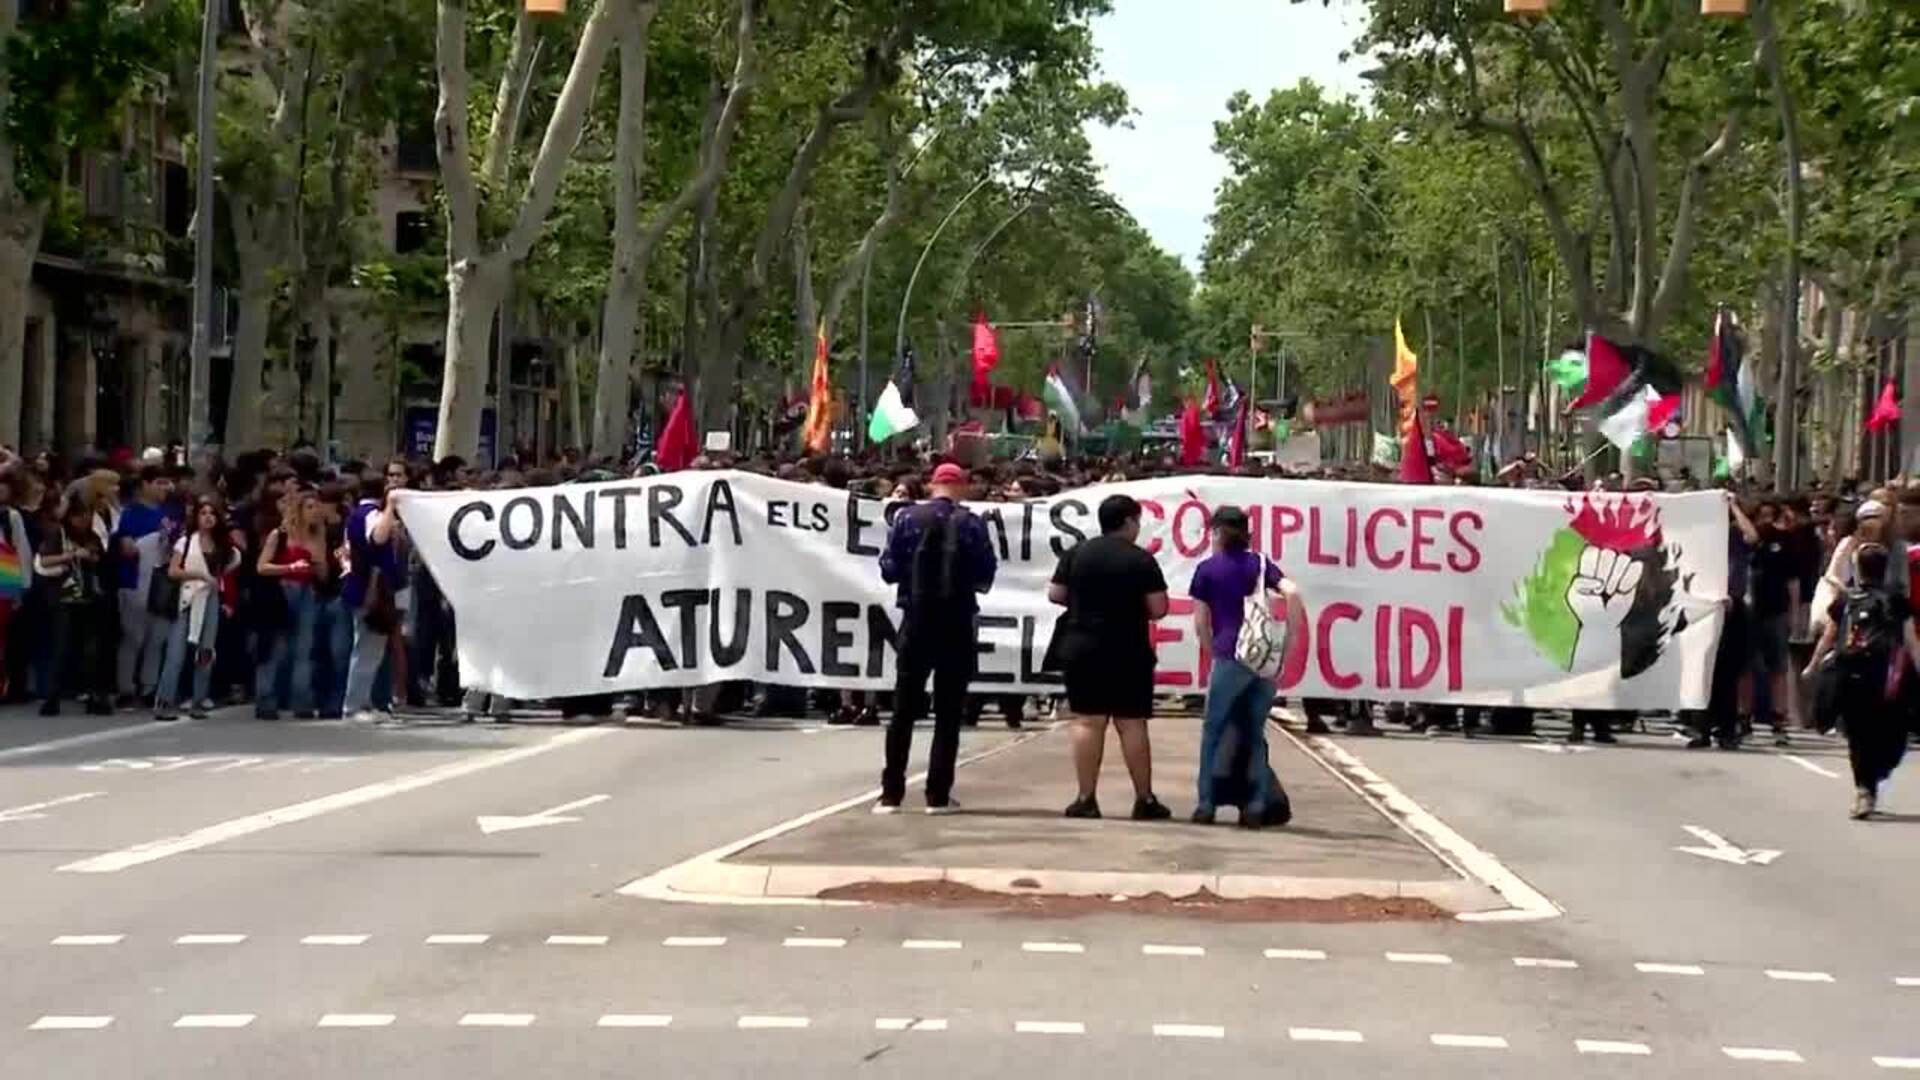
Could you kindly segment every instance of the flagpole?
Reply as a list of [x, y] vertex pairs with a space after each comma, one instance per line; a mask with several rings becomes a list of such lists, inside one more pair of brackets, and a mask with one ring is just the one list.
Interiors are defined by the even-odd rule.
[[[860, 304], [859, 363], [859, 406], [858, 417], [866, 417], [869, 412], [869, 328], [868, 307], [872, 261], [870, 257], [864, 263], [861, 283]], [[863, 450], [867, 445], [866, 427], [856, 421], [856, 446]]]

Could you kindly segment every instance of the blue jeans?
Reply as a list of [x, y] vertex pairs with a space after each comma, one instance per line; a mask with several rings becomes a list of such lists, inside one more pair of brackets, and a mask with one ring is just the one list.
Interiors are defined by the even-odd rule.
[[282, 581], [279, 586], [285, 599], [286, 624], [274, 631], [265, 645], [256, 675], [255, 705], [256, 715], [273, 716], [283, 705], [297, 712], [311, 712], [314, 707], [314, 641], [318, 610], [311, 584]]
[[317, 685], [317, 695], [320, 714], [325, 717], [339, 718], [343, 713], [343, 705], [353, 644], [354, 612], [338, 596], [315, 601], [316, 629], [320, 660]]
[[1271, 800], [1273, 792], [1265, 789], [1264, 765], [1267, 760], [1266, 722], [1277, 691], [1276, 685], [1236, 660], [1216, 657], [1213, 662], [1206, 698], [1197, 782], [1197, 809], [1210, 811], [1215, 808], [1213, 785], [1214, 760], [1224, 733], [1230, 729], [1237, 730], [1251, 752], [1250, 760], [1262, 767], [1262, 805]]
[[343, 706], [347, 715], [372, 708], [380, 675], [385, 671], [387, 664], [389, 634], [373, 631], [356, 612], [352, 618], [353, 636], [352, 652], [347, 667], [347, 677]]
[[[208, 700], [213, 666], [210, 657], [208, 664], [199, 664], [194, 654], [198, 646], [188, 640], [192, 623], [191, 612], [182, 612], [172, 623], [167, 639], [156, 696], [156, 711], [171, 712], [176, 704], [183, 671], [187, 665], [192, 664], [192, 704]], [[221, 621], [220, 601], [217, 589], [210, 588], [202, 595], [203, 623], [200, 641], [211, 650], [217, 640]]]

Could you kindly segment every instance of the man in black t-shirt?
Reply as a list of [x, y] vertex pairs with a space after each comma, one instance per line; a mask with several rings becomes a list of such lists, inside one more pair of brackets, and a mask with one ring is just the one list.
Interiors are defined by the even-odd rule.
[[1097, 511], [1102, 535], [1062, 553], [1048, 590], [1049, 601], [1067, 608], [1055, 629], [1057, 659], [1065, 676], [1078, 794], [1065, 816], [1079, 818], [1100, 818], [1096, 795], [1108, 721], [1116, 728], [1136, 795], [1132, 816], [1136, 820], [1165, 820], [1171, 813], [1153, 795], [1151, 753], [1146, 724], [1152, 712], [1154, 653], [1148, 625], [1168, 611], [1167, 586], [1156, 559], [1136, 545], [1141, 519], [1141, 505], [1129, 496], [1115, 494], [1102, 501]]

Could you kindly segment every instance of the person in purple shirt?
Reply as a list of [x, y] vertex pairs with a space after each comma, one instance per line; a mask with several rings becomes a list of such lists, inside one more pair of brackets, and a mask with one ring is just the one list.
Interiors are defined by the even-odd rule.
[[1271, 560], [1250, 549], [1248, 516], [1237, 507], [1221, 507], [1211, 518], [1214, 552], [1196, 568], [1188, 592], [1195, 603], [1195, 631], [1211, 652], [1212, 667], [1207, 690], [1197, 783], [1197, 803], [1191, 819], [1197, 824], [1211, 824], [1215, 819], [1214, 759], [1225, 733], [1233, 728], [1249, 748], [1252, 767], [1261, 774], [1258, 795], [1242, 807], [1241, 824], [1257, 828], [1269, 803], [1279, 797], [1267, 768], [1266, 721], [1277, 692], [1276, 684], [1234, 658], [1246, 600], [1262, 587], [1281, 593], [1287, 605], [1286, 616], [1295, 634], [1303, 632], [1304, 607], [1297, 589]]

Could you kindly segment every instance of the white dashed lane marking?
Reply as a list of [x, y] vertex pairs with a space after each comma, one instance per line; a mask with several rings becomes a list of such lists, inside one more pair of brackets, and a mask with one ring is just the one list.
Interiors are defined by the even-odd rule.
[[526, 1013], [468, 1013], [459, 1020], [459, 1026], [468, 1027], [510, 1027], [515, 1028], [532, 1026], [536, 1014]]
[[940, 1032], [948, 1031], [948, 1021], [944, 1019], [916, 1018], [878, 1018], [874, 1025], [876, 1031], [901, 1032], [905, 1031]]
[[1026, 952], [1046, 954], [1080, 954], [1086, 952], [1083, 944], [1071, 942], [1041, 942], [1029, 941], [1022, 943], [1022, 950]]
[[1289, 1037], [1294, 1041], [1309, 1042], [1364, 1043], [1364, 1035], [1357, 1030], [1295, 1027], [1289, 1029]]
[[1793, 1050], [1785, 1049], [1745, 1047], [1723, 1047], [1722, 1052], [1730, 1059], [1740, 1061], [1798, 1064], [1805, 1062], [1802, 1056]]
[[30, 1026], [30, 1030], [46, 1031], [51, 1030], [102, 1030], [112, 1024], [114, 1017], [99, 1015], [47, 1015], [39, 1018]]
[[834, 949], [844, 947], [847, 943], [847, 939], [843, 938], [821, 937], [789, 937], [783, 940], [783, 948]]
[[1472, 1049], [1507, 1049], [1509, 1045], [1507, 1040], [1500, 1036], [1463, 1034], [1447, 1034], [1437, 1033], [1430, 1036], [1430, 1043], [1437, 1047]]
[[672, 1015], [656, 1014], [605, 1014], [598, 1019], [597, 1026], [605, 1028], [665, 1028], [670, 1026], [673, 1019]]
[[173, 1026], [182, 1029], [235, 1029], [248, 1027], [254, 1020], [256, 1014], [186, 1014], [177, 1019]]
[[1264, 950], [1264, 956], [1268, 959], [1275, 959], [1317, 961], [1327, 959], [1327, 953], [1323, 950], [1315, 949], [1269, 948]]
[[1015, 1023], [1015, 1032], [1021, 1034], [1058, 1035], [1084, 1035], [1086, 1026], [1081, 1022], [1037, 1021], [1022, 1020]]
[[908, 939], [902, 942], [902, 948], [910, 950], [942, 951], [963, 949], [963, 943], [957, 940], [941, 939]]
[[663, 940], [662, 945], [666, 947], [687, 948], [707, 948], [724, 946], [728, 939], [723, 936], [706, 937], [686, 936], [672, 936]]
[[1174, 1038], [1225, 1039], [1226, 1029], [1221, 1026], [1171, 1023], [1169, 1024], [1154, 1024], [1152, 1030], [1155, 1037]]
[[301, 944], [316, 946], [356, 946], [364, 944], [371, 938], [369, 934], [314, 934], [305, 936], [301, 940]]
[[55, 946], [102, 946], [118, 944], [124, 940], [124, 934], [72, 934], [56, 936], [50, 943]]
[[1896, 977], [1894, 980], [1895, 984], [1900, 987], [1920, 987], [1920, 977]]
[[1834, 978], [1831, 974], [1824, 972], [1774, 969], [1767, 969], [1766, 974], [1769, 979], [1779, 981], [1813, 983], [1834, 983]]
[[1203, 946], [1182, 945], [1147, 944], [1142, 946], [1141, 953], [1146, 956], [1191, 957], [1199, 957], [1207, 954]]
[[1528, 957], [1514, 957], [1513, 962], [1514, 966], [1522, 968], [1562, 969], [1577, 969], [1580, 965], [1575, 961], [1568, 959]]
[[810, 1026], [810, 1018], [800, 1016], [780, 1016], [751, 1015], [740, 1017], [736, 1023], [739, 1030], [792, 1030], [805, 1029]]
[[396, 1019], [393, 1014], [361, 1014], [332, 1013], [321, 1016], [317, 1023], [318, 1028], [363, 1028], [384, 1027], [392, 1025]]
[[1920, 1071], [1920, 1057], [1892, 1057], [1878, 1056], [1873, 1058], [1873, 1063], [1878, 1067], [1886, 1069]]
[[176, 945], [190, 946], [195, 945], [216, 945], [239, 944], [246, 940], [247, 935], [241, 934], [219, 934], [188, 934], [179, 936], [175, 940]]
[[1582, 1054], [1645, 1056], [1652, 1054], [1651, 1048], [1646, 1044], [1641, 1043], [1605, 1040], [1577, 1039], [1575, 1043], [1576, 1051]]
[[1385, 957], [1389, 962], [1403, 964], [1450, 965], [1453, 961], [1449, 955], [1434, 953], [1394, 952], [1386, 952]]
[[1699, 976], [1704, 975], [1704, 968], [1698, 965], [1663, 963], [1650, 963], [1642, 962], [1634, 964], [1637, 970], [1646, 974], [1655, 974], [1689, 976]]
[[424, 940], [427, 945], [483, 944], [489, 940], [490, 934], [469, 934], [447, 933], [430, 935]]
[[599, 946], [607, 944], [609, 937], [605, 935], [576, 935], [554, 934], [546, 937], [546, 943], [550, 945], [567, 946]]

